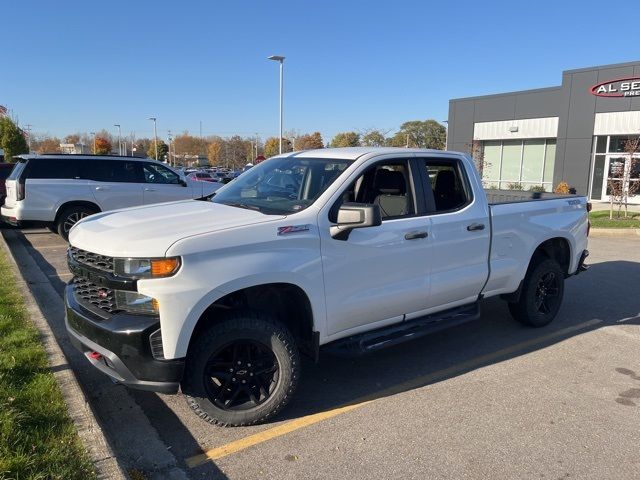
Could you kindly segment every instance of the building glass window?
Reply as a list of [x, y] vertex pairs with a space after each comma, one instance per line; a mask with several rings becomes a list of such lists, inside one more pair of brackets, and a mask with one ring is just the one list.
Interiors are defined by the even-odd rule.
[[555, 161], [556, 139], [541, 139], [483, 141], [484, 167], [482, 177], [485, 188], [518, 189], [528, 190], [542, 187], [547, 191], [552, 191], [553, 171]]
[[501, 154], [502, 146], [500, 141], [488, 141], [484, 143], [483, 172], [483, 179], [486, 179], [490, 181], [500, 181]]
[[551, 185], [553, 181], [553, 176], [556, 153], [556, 139], [547, 139], [546, 142], [545, 165], [544, 170], [543, 182], [546, 188], [547, 184]]

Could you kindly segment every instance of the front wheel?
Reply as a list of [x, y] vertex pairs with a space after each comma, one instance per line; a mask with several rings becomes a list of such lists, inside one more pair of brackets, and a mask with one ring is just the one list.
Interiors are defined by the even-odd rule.
[[524, 280], [519, 300], [508, 304], [511, 315], [517, 320], [529, 326], [540, 327], [547, 325], [556, 317], [562, 302], [564, 290], [564, 272], [556, 261], [552, 259], [544, 259], [531, 267]]
[[228, 313], [227, 318], [201, 332], [195, 340], [187, 359], [181, 388], [191, 409], [199, 416], [210, 423], [225, 426], [243, 426], [261, 423], [276, 415], [289, 401], [295, 391], [300, 373], [299, 353], [293, 337], [284, 326], [266, 316], [253, 312]]

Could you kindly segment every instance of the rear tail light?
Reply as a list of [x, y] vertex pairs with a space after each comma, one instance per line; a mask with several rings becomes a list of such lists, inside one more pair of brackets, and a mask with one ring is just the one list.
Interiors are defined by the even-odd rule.
[[24, 200], [25, 196], [25, 183], [20, 181], [16, 182], [16, 200], [19, 201]]

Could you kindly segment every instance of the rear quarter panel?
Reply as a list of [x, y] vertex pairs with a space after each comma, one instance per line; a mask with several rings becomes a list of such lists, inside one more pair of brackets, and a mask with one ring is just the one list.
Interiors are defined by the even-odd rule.
[[21, 201], [22, 205], [21, 220], [52, 222], [55, 220], [56, 213], [61, 205], [69, 201], [87, 201], [97, 203], [89, 187], [87, 180], [67, 179], [27, 179], [25, 183], [25, 198]]
[[588, 220], [586, 206], [587, 201], [585, 197], [568, 197], [559, 199], [490, 205], [492, 229], [492, 241], [490, 255], [490, 276], [483, 293], [486, 297], [515, 291], [524, 277], [533, 254], [539, 245], [552, 238], [565, 238], [569, 244], [571, 259], [568, 274], [575, 273], [581, 253], [587, 246], [587, 236]]

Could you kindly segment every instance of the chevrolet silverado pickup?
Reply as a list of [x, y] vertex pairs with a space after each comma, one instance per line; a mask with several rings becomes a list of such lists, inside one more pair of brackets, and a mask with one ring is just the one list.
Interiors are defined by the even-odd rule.
[[350, 148], [293, 152], [264, 161], [208, 197], [99, 213], [81, 220], [71, 229], [68, 262], [74, 277], [66, 289], [66, 326], [73, 343], [94, 366], [121, 384], [170, 394], [181, 390], [193, 410], [209, 423], [233, 426], [250, 425], [271, 419], [290, 401], [300, 377], [300, 354], [317, 360], [321, 351], [350, 355], [371, 352], [479, 317], [480, 300], [500, 295], [508, 304], [512, 317], [527, 325], [540, 328], [553, 320], [561, 306], [565, 279], [586, 269], [588, 222], [585, 196], [496, 191], [485, 193], [472, 159], [467, 154], [430, 150], [382, 148]]

